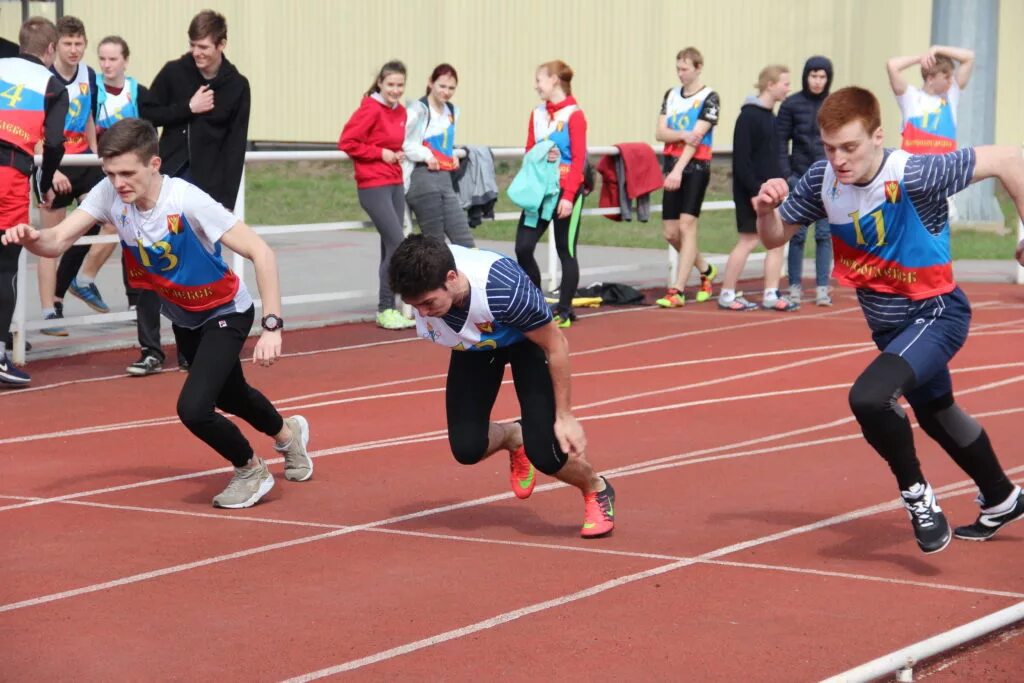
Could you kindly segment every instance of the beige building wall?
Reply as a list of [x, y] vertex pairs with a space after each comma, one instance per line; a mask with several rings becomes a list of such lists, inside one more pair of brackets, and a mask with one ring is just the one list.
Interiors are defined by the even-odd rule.
[[[253, 102], [250, 137], [256, 140], [333, 142], [382, 63], [397, 56], [409, 65], [408, 97], [421, 97], [428, 73], [438, 62], [449, 61], [460, 71], [460, 88], [454, 100], [464, 109], [458, 136], [460, 142], [516, 146], [524, 144], [528, 115], [537, 100], [532, 88], [536, 64], [560, 57], [575, 69], [574, 92], [588, 116], [590, 144], [607, 144], [628, 140], [654, 141], [654, 127], [663, 91], [677, 83], [674, 67], [675, 52], [690, 44], [705, 54], [704, 81], [721, 93], [723, 118], [714, 146], [730, 148], [733, 123], [745, 96], [751, 92], [759, 69], [770, 63], [786, 63], [793, 71], [793, 89], [798, 89], [803, 63], [810, 54], [825, 54], [835, 62], [835, 87], [858, 83], [880, 95], [888, 143], [898, 144], [899, 114], [888, 88], [884, 65], [890, 55], [921, 53], [929, 43], [932, 0], [778, 0], [772, 4], [747, 0], [631, 0], [515, 0], [218, 0], [65, 0], [65, 12], [84, 19], [93, 48], [105, 34], [119, 33], [132, 45], [131, 73], [147, 85], [163, 63], [187, 50], [187, 24], [195, 12], [212, 4], [229, 19], [228, 56], [252, 82]], [[1002, 2], [1001, 6], [997, 130], [997, 142], [1024, 143], [1024, 83], [1018, 68], [1024, 61], [1024, 2]], [[3, 3], [0, 25], [4, 35], [14, 37], [20, 16], [18, 4]], [[41, 13], [53, 12], [53, 4], [34, 4]]]

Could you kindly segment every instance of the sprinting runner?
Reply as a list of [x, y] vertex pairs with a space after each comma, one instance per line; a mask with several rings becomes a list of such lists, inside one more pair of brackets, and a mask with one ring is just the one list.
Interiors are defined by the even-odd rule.
[[[894, 57], [887, 61], [887, 74], [902, 115], [902, 149], [914, 154], [941, 154], [956, 150], [957, 112], [961, 92], [967, 85], [974, 68], [975, 56], [973, 50], [944, 46], [933, 46], [921, 56]], [[908, 84], [901, 72], [919, 63], [924, 87], [920, 88]]]
[[532, 112], [528, 127], [526, 150], [531, 150], [538, 141], [549, 140], [555, 144], [548, 156], [548, 161], [558, 163], [561, 193], [552, 221], [540, 217], [535, 227], [528, 225], [526, 211], [521, 214], [516, 232], [515, 251], [518, 263], [537, 287], [541, 284], [540, 268], [535, 258], [536, 245], [551, 223], [561, 268], [561, 279], [558, 290], [559, 300], [554, 309], [555, 322], [558, 327], [569, 328], [576, 317], [571, 306], [580, 280], [577, 253], [583, 198], [584, 171], [587, 160], [587, 121], [572, 93], [573, 70], [559, 59], [539, 65], [535, 73], [535, 89], [542, 101]]
[[429, 77], [425, 96], [406, 104], [407, 117], [405, 134], [403, 167], [406, 184], [406, 200], [423, 234], [443, 240], [446, 236], [451, 243], [473, 248], [475, 243], [469, 227], [467, 216], [455, 191], [453, 172], [459, 168], [459, 159], [454, 153], [454, 141], [460, 110], [450, 101], [458, 85], [458, 76], [454, 67], [447, 63], [436, 66]]
[[236, 415], [274, 439], [274, 449], [284, 455], [286, 479], [305, 482], [312, 476], [313, 464], [306, 452], [309, 435], [308, 421], [297, 415], [285, 420], [261, 393], [246, 383], [239, 356], [254, 320], [254, 303], [244, 283], [228, 268], [221, 256], [221, 244], [252, 261], [263, 304], [262, 332], [252, 359], [268, 367], [280, 356], [282, 322], [276, 261], [272, 249], [246, 225], [200, 189], [182, 179], [161, 176], [157, 134], [150, 123], [138, 118], [116, 122], [101, 138], [99, 152], [107, 178], [91, 191], [80, 207], [53, 229], [40, 231], [22, 223], [4, 233], [3, 244], [20, 244], [39, 256], [57, 257], [97, 221], [115, 224], [128, 261], [131, 284], [154, 291], [162, 298], [162, 313], [172, 321], [177, 344], [191, 366], [177, 403], [178, 416], [189, 430], [235, 466], [235, 472], [226, 489], [212, 499], [215, 507], [240, 508], [252, 506], [274, 486], [274, 478], [236, 425], [214, 409]]
[[697, 243], [698, 220], [710, 177], [710, 163], [712, 156], [712, 128], [718, 123], [720, 112], [719, 94], [700, 83], [704, 57], [695, 47], [687, 47], [676, 55], [676, 70], [681, 86], [670, 88], [663, 98], [657, 129], [657, 140], [665, 142], [664, 161], [663, 227], [665, 239], [678, 252], [678, 265], [675, 283], [657, 303], [663, 307], [682, 307], [685, 303], [684, 288], [692, 268], [696, 266], [701, 277], [696, 302], [708, 301], [712, 294], [712, 283], [718, 271], [700, 255]]
[[[586, 439], [582, 428], [571, 412], [568, 345], [539, 289], [513, 260], [493, 252], [467, 249], [415, 234], [403, 241], [391, 259], [389, 274], [392, 289], [415, 309], [418, 336], [452, 349], [447, 379], [446, 405], [449, 442], [455, 459], [462, 464], [473, 465], [501, 449], [510, 452], [510, 484], [518, 499], [530, 497], [536, 482], [535, 469], [582, 490], [586, 510], [581, 535], [588, 539], [610, 534], [614, 526], [615, 491], [605, 478], [597, 476], [585, 457]], [[502, 382], [505, 365], [510, 364], [522, 415], [521, 421], [502, 423], [490, 422], [490, 414]]]
[[954, 529], [958, 539], [986, 540], [1011, 521], [1024, 517], [1024, 497], [1003, 471], [983, 427], [955, 403], [948, 363], [966, 341], [971, 314], [969, 301], [953, 280], [947, 198], [975, 182], [997, 176], [1015, 203], [1018, 213], [1024, 216], [1024, 162], [1017, 148], [992, 146], [967, 148], [943, 155], [913, 155], [884, 148], [878, 100], [867, 90], [848, 86], [827, 97], [817, 116], [827, 159], [814, 163], [790, 193], [785, 179], [777, 178], [764, 183], [757, 198], [758, 232], [768, 248], [784, 244], [800, 226], [828, 217], [835, 247], [835, 278], [854, 288], [880, 354], [854, 382], [848, 399], [868, 443], [885, 459], [896, 478], [920, 548], [927, 553], [942, 551], [951, 540], [950, 528], [916, 456], [910, 420], [898, 401], [905, 396], [922, 427], [978, 485], [981, 512], [975, 523]]

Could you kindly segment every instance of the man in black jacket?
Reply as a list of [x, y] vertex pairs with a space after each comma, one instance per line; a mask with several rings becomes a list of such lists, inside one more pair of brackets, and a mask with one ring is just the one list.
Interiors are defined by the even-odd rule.
[[[141, 117], [163, 128], [159, 144], [159, 153], [164, 171], [168, 175], [185, 179], [197, 186], [229, 210], [234, 210], [244, 165], [250, 109], [250, 83], [223, 54], [227, 41], [227, 25], [224, 16], [211, 10], [204, 10], [193, 17], [188, 30], [190, 52], [166, 64], [156, 76], [149, 91], [149, 102], [142, 102]], [[155, 293], [146, 292], [139, 298], [140, 319], [146, 311], [160, 307]], [[179, 355], [179, 367], [187, 369], [186, 361]], [[147, 319], [159, 321], [158, 315], [146, 315]]]
[[[833, 65], [827, 57], [813, 56], [805, 63], [802, 79], [802, 89], [785, 100], [780, 107], [776, 122], [776, 128], [779, 140], [781, 177], [788, 179], [791, 187], [815, 161], [825, 158], [817, 120], [818, 109], [828, 95], [833, 76]], [[828, 287], [831, 268], [832, 250], [829, 226], [827, 220], [820, 220], [815, 225], [816, 305], [829, 307], [832, 303]], [[801, 298], [804, 249], [807, 232], [807, 225], [794, 235], [789, 245], [788, 268], [791, 301], [799, 303]]]

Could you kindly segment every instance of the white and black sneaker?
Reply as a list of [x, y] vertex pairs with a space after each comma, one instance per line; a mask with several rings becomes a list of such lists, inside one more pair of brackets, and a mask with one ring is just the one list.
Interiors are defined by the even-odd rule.
[[1024, 518], [1024, 496], [1019, 485], [1008, 498], [998, 505], [986, 508], [983, 496], [979, 495], [977, 501], [981, 508], [979, 516], [973, 524], [957, 527], [954, 532], [956, 537], [964, 540], [981, 541], [989, 539], [1000, 529], [1008, 523]]
[[946, 548], [952, 538], [949, 525], [937, 501], [929, 484], [925, 483], [914, 484], [908, 491], [901, 491], [901, 497], [912, 523], [917, 543], [923, 552], [929, 554], [938, 552]]
[[29, 384], [30, 380], [30, 376], [26, 373], [15, 366], [13, 362], [7, 354], [4, 352], [0, 354], [0, 383], [16, 386], [23, 386]]
[[136, 376], [144, 376], [160, 372], [162, 368], [162, 360], [154, 354], [143, 352], [138, 360], [126, 367], [126, 371], [129, 375]]

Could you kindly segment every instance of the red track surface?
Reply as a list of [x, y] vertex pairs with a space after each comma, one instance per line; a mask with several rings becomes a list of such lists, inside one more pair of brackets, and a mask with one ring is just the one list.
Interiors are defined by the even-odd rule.
[[[586, 542], [577, 537], [583, 508], [577, 492], [547, 482], [525, 503], [507, 491], [507, 461], [501, 456], [469, 469], [451, 460], [443, 430], [443, 349], [359, 325], [288, 334], [288, 352], [304, 352], [248, 375], [286, 414], [303, 413], [311, 423], [317, 473], [309, 483], [279, 482], [262, 504], [248, 511], [216, 511], [208, 503], [228, 479], [225, 463], [195, 440], [174, 418], [179, 372], [139, 380], [120, 376], [127, 351], [35, 363], [33, 390], [0, 393], [4, 427], [0, 445], [0, 643], [2, 680], [279, 680], [328, 670], [359, 680], [577, 680], [597, 674], [609, 680], [812, 680], [824, 677], [1023, 600], [1024, 523], [985, 544], [956, 542], [936, 557], [918, 552], [886, 466], [862, 441], [846, 406], [846, 389], [873, 354], [861, 315], [847, 292], [832, 310], [808, 307], [796, 314], [720, 312], [708, 305], [673, 311], [633, 309], [590, 315], [571, 330], [576, 411], [587, 429], [592, 462], [614, 482], [618, 495], [616, 532], [608, 539]], [[975, 308], [973, 337], [954, 363], [959, 400], [984, 422], [1006, 468], [1020, 481], [1024, 467], [1017, 426], [1024, 415], [1024, 296], [1014, 287], [968, 286]], [[975, 517], [974, 489], [934, 443], [919, 437], [920, 458], [953, 523], [966, 523]], [[1019, 672], [1019, 637], [987, 643], [986, 678]], [[517, 415], [513, 391], [506, 386], [493, 413], [500, 420]], [[964, 656], [934, 676], [940, 681], [974, 661]], [[246, 426], [246, 432], [269, 458], [269, 443]]]

